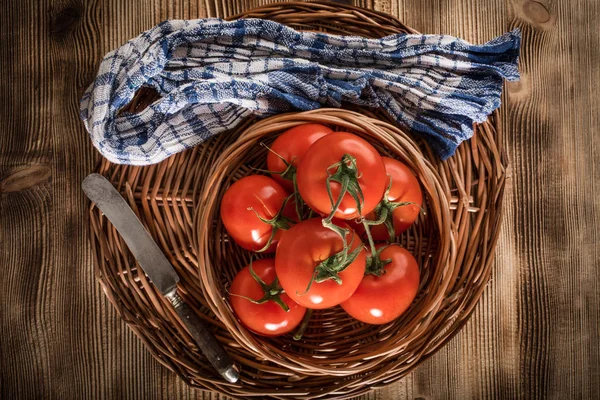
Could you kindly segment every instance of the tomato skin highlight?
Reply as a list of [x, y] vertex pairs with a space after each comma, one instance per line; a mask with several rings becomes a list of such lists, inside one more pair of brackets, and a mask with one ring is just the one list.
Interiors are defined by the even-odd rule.
[[[325, 136], [315, 142], [308, 150], [302, 159], [297, 170], [297, 181], [299, 192], [306, 203], [314, 210], [327, 216], [331, 211], [331, 202], [327, 193], [326, 180], [328, 176], [328, 168], [334, 164], [340, 162], [344, 155], [348, 154], [356, 158], [356, 163], [359, 175], [358, 182], [364, 196], [364, 201], [362, 205], [362, 215], [366, 215], [375, 208], [382, 198], [389, 181], [385, 172], [385, 166], [381, 157], [375, 148], [365, 140], [353, 134], [345, 132], [336, 132]], [[346, 220], [360, 217], [355, 200], [347, 192], [334, 216], [334, 217]], [[341, 190], [341, 185], [336, 182], [331, 182], [331, 188], [334, 201], [338, 198]]]
[[[360, 283], [364, 274], [366, 259], [366, 251], [360, 238], [352, 229], [346, 238], [346, 243], [352, 243], [350, 252], [360, 246], [362, 249], [356, 259], [345, 269], [338, 274], [343, 284], [338, 284], [333, 280], [329, 279], [319, 283], [315, 281], [308, 292], [306, 290], [318, 264], [329, 257], [343, 250], [343, 242], [341, 237], [333, 231], [323, 226], [321, 218], [312, 218], [298, 223], [284, 233], [278, 245], [275, 260], [276, 272], [282, 286], [291, 299], [303, 306], [314, 309], [322, 309], [335, 306], [348, 299], [356, 289]], [[343, 223], [342, 227], [350, 229], [347, 225]]]
[[[249, 175], [235, 182], [227, 189], [221, 201], [220, 214], [223, 223], [228, 233], [234, 241], [246, 250], [257, 251], [263, 248], [267, 243], [273, 229], [271, 225], [265, 223], [258, 218], [256, 213], [267, 220], [276, 216], [288, 195], [282, 186], [270, 177], [259, 175]], [[293, 220], [297, 219], [294, 207], [293, 201], [288, 201], [283, 215]], [[278, 230], [275, 235], [271, 245], [265, 252], [270, 253], [274, 252], [283, 231]]]
[[[282, 157], [289, 163], [296, 167], [310, 146], [319, 139], [324, 136], [333, 132], [332, 129], [324, 125], [313, 123], [309, 123], [296, 126], [285, 131], [273, 142], [267, 156], [267, 167], [268, 171], [281, 172], [285, 171], [287, 167], [285, 163], [278, 155]], [[293, 191], [293, 184], [291, 180], [285, 179], [279, 174], [272, 174], [272, 177], [288, 191]]]
[[[420, 281], [420, 275], [418, 263], [409, 251], [397, 245], [392, 244], [383, 250], [380, 256], [382, 260], [391, 259], [391, 262], [384, 266], [385, 273], [380, 276], [370, 275], [365, 275], [362, 281], [352, 296], [340, 305], [351, 316], [360, 321], [371, 324], [385, 324], [397, 318], [409, 308], [417, 294]], [[384, 246], [379, 244], [378, 248]]]
[[[249, 266], [245, 266], [234, 278], [229, 291], [229, 300], [235, 313], [244, 326], [256, 334], [273, 337], [285, 334], [295, 329], [303, 319], [306, 309], [293, 301], [284, 292], [280, 296], [282, 301], [288, 305], [289, 311], [284, 311], [279, 305], [272, 301], [268, 301], [262, 304], [255, 304], [240, 296], [244, 296], [256, 300], [261, 299], [264, 295], [263, 289], [250, 273]], [[252, 268], [256, 275], [264, 282], [268, 284], [272, 283], [276, 277], [274, 259], [262, 259], [252, 262]]]
[[[416, 204], [399, 206], [392, 212], [393, 224], [396, 236], [406, 231], [418, 218], [423, 200], [421, 188], [419, 183], [416, 177], [406, 164], [389, 157], [382, 157], [388, 175], [392, 182], [391, 187], [387, 195], [388, 202], [411, 202]], [[379, 241], [385, 241], [390, 240], [389, 232], [384, 224], [371, 226], [371, 233], [374, 240]], [[362, 236], [365, 232], [363, 226], [352, 221], [348, 224], [353, 228]], [[375, 213], [371, 211], [365, 218], [371, 220], [377, 219]]]

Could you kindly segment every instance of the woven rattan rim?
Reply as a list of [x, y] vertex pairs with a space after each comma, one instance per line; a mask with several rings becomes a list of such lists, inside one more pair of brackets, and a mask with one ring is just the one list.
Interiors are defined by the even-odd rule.
[[[504, 189], [506, 160], [498, 115], [494, 114], [487, 122], [476, 126], [474, 138], [460, 146], [456, 155], [445, 162], [440, 162], [422, 142], [403, 133], [379, 110], [353, 109], [361, 114], [332, 109], [278, 116], [258, 122], [250, 119], [230, 133], [220, 135], [195, 148], [148, 167], [114, 165], [103, 159], [96, 170], [108, 177], [127, 199], [181, 276], [180, 290], [187, 301], [205, 319], [241, 368], [242, 384], [229, 384], [221, 380], [208, 365], [168, 303], [162, 299], [137, 266], [121, 238], [96, 208], [90, 207], [91, 242], [96, 261], [96, 276], [117, 312], [142, 341], [157, 360], [193, 386], [237, 397], [314, 398], [320, 396], [352, 397], [400, 379], [454, 336], [469, 318], [489, 279], [495, 244], [498, 236]], [[262, 156], [253, 148], [258, 140], [270, 141], [281, 130], [304, 121], [321, 121], [341, 130], [351, 130], [366, 137], [383, 151], [407, 163], [418, 176], [425, 190], [427, 213], [399, 241], [419, 258], [424, 278], [416, 302], [409, 312], [393, 323], [380, 327], [373, 327], [357, 323], [337, 308], [316, 313], [302, 343], [287, 338], [265, 339], [250, 334], [237, 323], [224, 299], [226, 287], [236, 269], [247, 261], [247, 255], [229, 242], [215, 216], [219, 198], [228, 182], [250, 172], [249, 165], [257, 166]], [[415, 32], [391, 16], [350, 6], [330, 3], [287, 3], [267, 6], [247, 12], [240, 16], [268, 18], [301, 29], [376, 37], [399, 32]], [[131, 105], [131, 109], [138, 109], [154, 99], [149, 93], [141, 93]]]

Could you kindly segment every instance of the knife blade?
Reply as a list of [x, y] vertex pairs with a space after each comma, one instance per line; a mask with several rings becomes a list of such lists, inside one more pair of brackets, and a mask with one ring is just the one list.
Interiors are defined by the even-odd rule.
[[177, 291], [177, 285], [179, 277], [171, 264], [122, 196], [105, 177], [97, 173], [92, 173], [86, 177], [82, 183], [82, 189], [89, 199], [93, 201], [118, 231], [143, 270], [150, 280], [162, 295], [169, 300], [203, 353], [208, 360], [227, 382], [235, 383], [239, 378], [239, 374], [230, 357], [205, 324], [192, 309], [179, 295]]

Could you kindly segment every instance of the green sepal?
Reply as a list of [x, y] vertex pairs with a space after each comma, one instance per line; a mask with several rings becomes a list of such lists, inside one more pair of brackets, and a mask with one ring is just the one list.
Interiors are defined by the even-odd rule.
[[231, 295], [242, 298], [251, 302], [255, 304], [263, 304], [269, 301], [272, 301], [279, 305], [284, 311], [289, 312], [289, 306], [281, 299], [280, 295], [286, 292], [280, 287], [278, 280], [277, 276], [271, 284], [267, 284], [256, 274], [252, 268], [252, 261], [250, 261], [249, 270], [250, 274], [255, 281], [260, 285], [263, 291], [264, 295], [261, 299], [255, 300], [250, 298], [246, 296], [235, 294], [229, 294]]

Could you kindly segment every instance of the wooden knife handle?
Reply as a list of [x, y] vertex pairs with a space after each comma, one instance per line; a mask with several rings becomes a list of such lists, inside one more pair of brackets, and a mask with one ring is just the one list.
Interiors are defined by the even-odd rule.
[[214, 335], [210, 331], [205, 323], [198, 316], [188, 304], [183, 301], [176, 290], [166, 296], [172, 304], [176, 312], [183, 322], [207, 359], [225, 380], [231, 383], [236, 383], [239, 379], [239, 374], [230, 357]]

